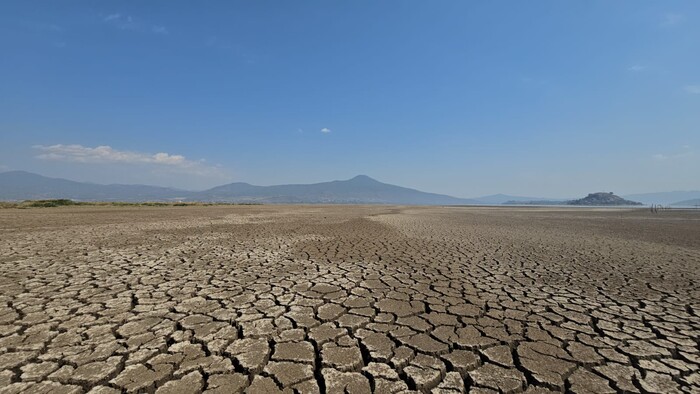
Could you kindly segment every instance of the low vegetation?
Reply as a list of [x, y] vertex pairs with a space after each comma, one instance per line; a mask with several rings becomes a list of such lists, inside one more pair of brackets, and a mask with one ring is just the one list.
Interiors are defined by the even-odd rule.
[[50, 199], [48, 200], [29, 200], [25, 201], [21, 204], [27, 207], [54, 207], [65, 206], [82, 205], [85, 203], [73, 201], [69, 199]]

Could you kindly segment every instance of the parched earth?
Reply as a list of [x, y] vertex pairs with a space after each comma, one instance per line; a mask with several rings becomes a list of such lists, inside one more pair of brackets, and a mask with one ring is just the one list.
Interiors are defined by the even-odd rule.
[[0, 210], [0, 393], [102, 393], [139, 392], [176, 393], [401, 393], [518, 393], [572, 392], [577, 393], [700, 393], [700, 286], [700, 212], [595, 209], [358, 207], [346, 206], [215, 206], [155, 208], [92, 207]]

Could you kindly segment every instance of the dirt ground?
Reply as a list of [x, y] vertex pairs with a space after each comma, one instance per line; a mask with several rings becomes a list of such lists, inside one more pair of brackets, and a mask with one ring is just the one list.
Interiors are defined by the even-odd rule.
[[91, 207], [0, 210], [0, 393], [59, 393], [89, 392], [226, 393], [356, 393], [377, 392], [490, 393], [543, 392], [608, 393], [623, 392], [700, 393], [700, 211], [666, 211], [654, 214], [645, 210], [588, 209], [344, 206], [215, 206], [211, 207]]

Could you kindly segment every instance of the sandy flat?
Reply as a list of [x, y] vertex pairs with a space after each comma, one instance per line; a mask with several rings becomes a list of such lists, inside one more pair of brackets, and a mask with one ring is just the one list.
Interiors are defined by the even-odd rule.
[[644, 209], [595, 209], [345, 206], [214, 206], [210, 207], [90, 207], [0, 210], [0, 392], [103, 393], [134, 392], [183, 393], [266, 393], [525, 392], [613, 393], [617, 392], [700, 393], [700, 285], [700, 211], [666, 211], [654, 214]]

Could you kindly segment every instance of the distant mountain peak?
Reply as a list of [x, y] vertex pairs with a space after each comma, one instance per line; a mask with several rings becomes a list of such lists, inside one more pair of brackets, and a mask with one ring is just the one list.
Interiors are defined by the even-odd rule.
[[351, 181], [369, 181], [378, 182], [378, 181], [366, 175], [360, 174], [348, 180]]
[[0, 174], [4, 174], [5, 176], [16, 175], [30, 176], [37, 177], [44, 177], [41, 175], [22, 170], [11, 170], [9, 171], [0, 172]]

